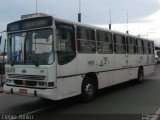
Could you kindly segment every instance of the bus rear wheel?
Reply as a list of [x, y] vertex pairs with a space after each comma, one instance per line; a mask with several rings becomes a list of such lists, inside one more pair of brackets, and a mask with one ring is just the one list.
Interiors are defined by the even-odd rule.
[[94, 100], [92, 99], [96, 96], [97, 88], [96, 83], [93, 78], [89, 77], [86, 77], [83, 82], [82, 85], [81, 97], [83, 102], [88, 102], [92, 100]]
[[141, 68], [139, 68], [138, 72], [138, 76], [137, 81], [138, 83], [142, 83], [143, 82], [144, 74], [143, 69]]

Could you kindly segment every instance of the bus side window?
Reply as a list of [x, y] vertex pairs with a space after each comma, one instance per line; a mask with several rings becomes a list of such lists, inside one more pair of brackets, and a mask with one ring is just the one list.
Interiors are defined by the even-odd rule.
[[149, 53], [149, 42], [147, 41], [142, 42], [144, 43], [144, 53], [147, 54]]
[[138, 49], [137, 47], [138, 51], [138, 54], [143, 54], [144, 53], [143, 42], [141, 39], [137, 39], [137, 45]]
[[77, 51], [80, 53], [95, 53], [96, 51], [96, 44], [95, 37], [95, 33], [94, 29], [82, 27], [81, 26], [77, 26]]
[[154, 54], [154, 43], [153, 42], [149, 42], [149, 44], [150, 54]]
[[98, 29], [97, 34], [97, 52], [101, 54], [112, 54], [113, 52], [112, 36], [112, 34], [108, 32], [100, 31]]
[[136, 54], [136, 42], [135, 38], [127, 37], [127, 44], [128, 42], [127, 50], [129, 51], [126, 51], [130, 54]]
[[114, 50], [116, 54], [125, 54], [126, 52], [126, 47], [125, 36], [120, 35], [116, 34], [114, 34]]
[[58, 52], [58, 62], [61, 66], [62, 65], [66, 64], [70, 62], [74, 59], [76, 55], [75, 48], [75, 29], [73, 25], [71, 25], [64, 23], [58, 23], [57, 21], [56, 25], [57, 31], [57, 36], [56, 34], [57, 39], [58, 49], [57, 54]]

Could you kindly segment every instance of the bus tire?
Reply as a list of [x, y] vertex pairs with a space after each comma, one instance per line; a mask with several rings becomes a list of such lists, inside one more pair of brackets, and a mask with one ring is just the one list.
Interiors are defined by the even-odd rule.
[[88, 102], [92, 100], [94, 100], [92, 99], [96, 96], [97, 88], [96, 83], [93, 78], [89, 77], [85, 77], [87, 78], [84, 78], [84, 80], [82, 84], [81, 94], [81, 98], [83, 102]]
[[138, 72], [138, 76], [137, 81], [138, 83], [142, 83], [144, 79], [144, 72], [142, 68], [139, 68]]

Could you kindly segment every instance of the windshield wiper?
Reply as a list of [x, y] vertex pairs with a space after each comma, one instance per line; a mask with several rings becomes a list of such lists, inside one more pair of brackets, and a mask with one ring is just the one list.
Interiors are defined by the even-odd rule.
[[33, 64], [37, 67], [39, 67], [39, 62], [35, 61], [32, 60]]
[[38, 62], [33, 59], [27, 59], [25, 64], [24, 62], [24, 65], [35, 65], [37, 68], [39, 66], [39, 62]]
[[32, 58], [30, 59], [35, 66], [38, 67], [39, 65], [39, 63], [36, 59], [36, 58], [33, 59], [33, 53], [32, 56], [31, 54]]

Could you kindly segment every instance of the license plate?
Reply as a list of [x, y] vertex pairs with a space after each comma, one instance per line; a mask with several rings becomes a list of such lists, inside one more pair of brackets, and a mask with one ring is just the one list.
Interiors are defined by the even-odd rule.
[[27, 89], [19, 89], [19, 93], [22, 94], [27, 94]]

